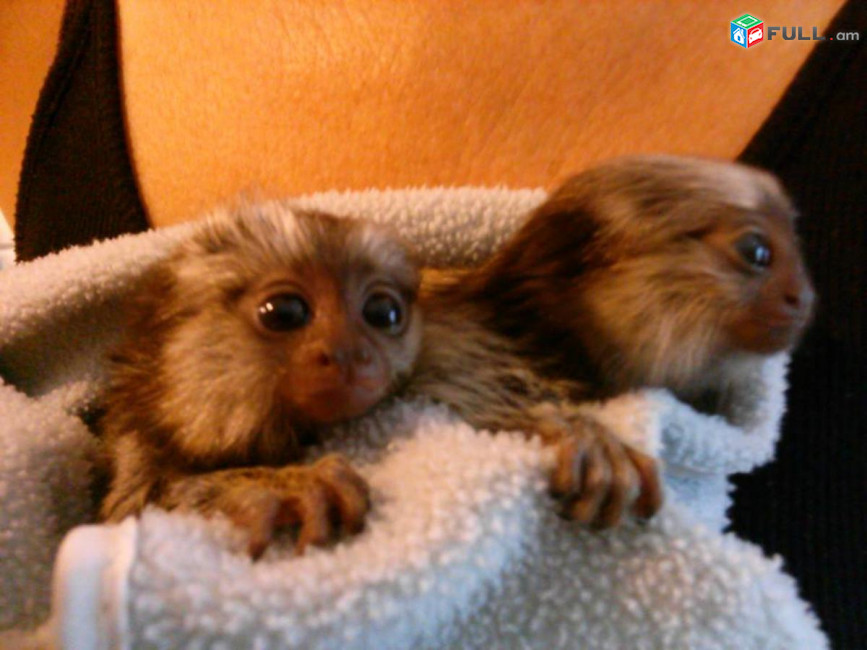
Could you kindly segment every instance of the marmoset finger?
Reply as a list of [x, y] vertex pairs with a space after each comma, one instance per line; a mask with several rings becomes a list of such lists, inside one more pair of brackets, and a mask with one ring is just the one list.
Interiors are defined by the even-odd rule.
[[652, 517], [661, 508], [663, 497], [659, 466], [655, 459], [633, 448], [626, 446], [625, 450], [629, 457], [633, 467], [639, 475], [640, 491], [639, 495], [633, 504], [633, 511], [637, 517], [646, 518]]
[[589, 446], [585, 458], [583, 473], [583, 481], [574, 499], [567, 504], [566, 516], [578, 522], [588, 524], [594, 521], [607, 495], [611, 479], [611, 468], [603, 447], [598, 441]]
[[313, 480], [304, 492], [298, 496], [297, 502], [288, 499], [287, 506], [298, 505], [300, 514], [301, 526], [295, 548], [298, 555], [302, 555], [309, 545], [324, 545], [331, 541], [333, 534], [333, 528], [329, 512], [330, 506], [328, 495], [328, 491], [324, 485], [317, 480]]
[[345, 532], [354, 534], [363, 529], [365, 518], [370, 508], [369, 488], [366, 483], [344, 459], [336, 456], [323, 459], [314, 466], [317, 478], [325, 488], [329, 499], [337, 515], [337, 520], [342, 526]]
[[551, 492], [556, 497], [568, 497], [578, 490], [582, 484], [585, 459], [588, 448], [588, 440], [581, 436], [570, 435], [561, 440], [557, 446], [556, 463], [551, 481]]
[[248, 536], [247, 550], [252, 559], [258, 559], [264, 552], [272, 540], [275, 526], [275, 522], [280, 506], [280, 501], [276, 494], [266, 488], [248, 484], [227, 490], [216, 505], [219, 510], [226, 514], [235, 526], [245, 531]]
[[613, 527], [620, 523], [628, 507], [637, 497], [639, 493], [639, 475], [633, 467], [624, 445], [615, 440], [607, 440], [603, 444], [611, 472], [607, 493], [593, 523], [594, 528], [604, 529]]

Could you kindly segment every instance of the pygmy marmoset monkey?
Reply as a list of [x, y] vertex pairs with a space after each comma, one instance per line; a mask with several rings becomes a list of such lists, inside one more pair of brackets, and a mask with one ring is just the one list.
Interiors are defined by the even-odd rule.
[[642, 386], [667, 387], [683, 400], [717, 412], [709, 396], [724, 397], [746, 364], [761, 362], [763, 356], [793, 348], [812, 316], [814, 294], [800, 251], [794, 227], [795, 209], [777, 180], [766, 172], [740, 164], [673, 156], [641, 156], [613, 160], [570, 179], [533, 213], [515, 237], [484, 266], [463, 279], [461, 299], [483, 304], [487, 323], [543, 360], [550, 374], [584, 382], [589, 396], [603, 397]]
[[[799, 251], [791, 202], [773, 175], [744, 165], [674, 156], [641, 156], [614, 160], [571, 178], [534, 211], [515, 235], [483, 266], [459, 272], [429, 273], [422, 287], [422, 302], [428, 329], [454, 330], [453, 349], [428, 349], [426, 341], [443, 339], [445, 334], [426, 335], [419, 366], [453, 366], [451, 384], [429, 375], [421, 382], [472, 422], [492, 426], [548, 430], [548, 440], [558, 446], [558, 464], [552, 487], [564, 500], [569, 517], [603, 526], [614, 525], [632, 501], [637, 512], [648, 515], [660, 504], [653, 461], [616, 441], [590, 419], [567, 416], [562, 428], [532, 404], [547, 400], [569, 405], [613, 396], [639, 387], [663, 387], [702, 411], [726, 415], [726, 403], [753, 364], [761, 363], [766, 355], [793, 348], [813, 313], [813, 291]], [[479, 382], [475, 372], [458, 373], [460, 365], [485, 366], [476, 357], [495, 344], [533, 367], [529, 374], [520, 363], [509, 364], [511, 373], [487, 371], [490, 379]], [[527, 421], [515, 422], [515, 401], [530, 397], [518, 410]], [[493, 344], [492, 331], [503, 338]]]
[[420, 346], [421, 324], [415, 301], [419, 280], [418, 270], [400, 242], [372, 223], [289, 209], [276, 203], [242, 206], [229, 214], [206, 221], [166, 259], [147, 273], [138, 292], [126, 340], [113, 357], [101, 426], [111, 477], [110, 489], [102, 505], [101, 517], [112, 522], [140, 512], [147, 503], [205, 513], [221, 512], [250, 533], [250, 554], [261, 555], [277, 526], [300, 524], [297, 548], [324, 543], [335, 534], [334, 519], [348, 533], [359, 531], [370, 504], [366, 485], [345, 459], [334, 454], [312, 464], [299, 464], [302, 444], [322, 425], [357, 417], [392, 393], [406, 380]]
[[[644, 517], [657, 511], [662, 497], [655, 462], [582, 413], [579, 404], [644, 386], [662, 386], [699, 408], [724, 414], [724, 400], [749, 365], [795, 344], [809, 319], [814, 296], [798, 250], [790, 201], [772, 176], [742, 165], [660, 156], [623, 159], [596, 167], [568, 181], [531, 215], [516, 235], [482, 267], [461, 272], [427, 274], [418, 309], [413, 303], [418, 278], [402, 247], [365, 224], [305, 213], [271, 224], [262, 231], [238, 219], [225, 233], [214, 227], [153, 272], [130, 341], [118, 356], [105, 433], [115, 460], [113, 488], [103, 507], [104, 516], [115, 519], [139, 510], [146, 502], [207, 512], [219, 509], [252, 532], [252, 552], [262, 552], [275, 525], [302, 522], [300, 546], [330, 538], [329, 511], [338, 511], [347, 530], [358, 530], [368, 506], [365, 484], [341, 458], [329, 457], [311, 466], [272, 467], [298, 458], [300, 438], [317, 425], [360, 415], [407, 379], [407, 390], [444, 402], [476, 427], [519, 430], [538, 435], [558, 450], [552, 485], [569, 518], [603, 527], [615, 525], [629, 508]], [[337, 367], [340, 386], [307, 391]]]

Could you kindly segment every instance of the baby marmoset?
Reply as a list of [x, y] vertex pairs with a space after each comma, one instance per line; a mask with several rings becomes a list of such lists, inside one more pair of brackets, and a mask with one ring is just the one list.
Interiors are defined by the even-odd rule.
[[810, 319], [814, 294], [798, 249], [792, 204], [772, 175], [743, 165], [671, 156], [644, 156], [614, 160], [571, 178], [529, 217], [516, 234], [483, 266], [463, 271], [427, 273], [421, 292], [426, 332], [414, 382], [421, 391], [447, 403], [475, 426], [514, 429], [538, 433], [558, 450], [551, 490], [563, 501], [566, 516], [603, 527], [616, 524], [628, 508], [648, 516], [660, 505], [660, 492], [655, 464], [575, 407], [582, 402], [606, 398], [640, 387], [665, 387], [700, 410], [727, 415], [726, 403], [755, 363], [762, 363], [766, 355], [792, 348]]
[[203, 223], [188, 240], [148, 273], [138, 290], [127, 338], [113, 357], [101, 426], [112, 481], [100, 513], [109, 522], [140, 512], [147, 503], [208, 513], [221, 511], [250, 532], [250, 554], [261, 554], [277, 525], [300, 523], [298, 547], [325, 542], [332, 536], [335, 516], [347, 532], [359, 531], [369, 506], [366, 485], [344, 458], [333, 455], [309, 465], [299, 464], [302, 442], [320, 426], [361, 415], [404, 383], [420, 348], [421, 324], [415, 301], [420, 275], [402, 244], [375, 225], [361, 221], [289, 209], [277, 203], [248, 205]]
[[614, 160], [571, 178], [531, 215], [516, 235], [483, 266], [461, 274], [438, 292], [459, 304], [474, 305], [475, 318], [519, 345], [524, 354], [538, 360], [544, 376], [571, 380], [574, 398], [603, 398], [643, 386], [664, 387], [700, 410], [726, 415], [727, 396], [736, 390], [750, 365], [763, 362], [763, 356], [793, 348], [811, 317], [814, 294], [800, 253], [794, 227], [795, 208], [773, 175], [744, 165], [676, 156], [640, 156]]
[[[129, 343], [120, 355], [105, 430], [115, 461], [114, 485], [102, 512], [112, 520], [141, 509], [145, 503], [224, 512], [253, 533], [251, 548], [262, 550], [275, 524], [303, 521], [300, 545], [329, 538], [329, 511], [337, 510], [347, 530], [357, 530], [368, 507], [364, 484], [345, 461], [331, 457], [312, 466], [272, 467], [297, 459], [299, 437], [312, 426], [360, 414], [390, 392], [408, 375], [407, 389], [446, 403], [476, 427], [519, 430], [538, 435], [558, 450], [552, 485], [567, 517], [605, 527], [616, 524], [628, 509], [647, 517], [659, 507], [660, 491], [655, 462], [582, 413], [579, 403], [644, 386], [663, 386], [695, 405], [717, 412], [747, 366], [794, 344], [809, 318], [813, 293], [796, 246], [790, 201], [770, 175], [738, 165], [667, 157], [644, 157], [611, 162], [573, 178], [531, 215], [522, 229], [486, 265], [460, 273], [429, 274], [420, 297], [421, 318], [412, 302], [417, 277], [401, 246], [359, 223], [303, 213], [269, 224], [266, 218], [256, 228], [238, 219], [225, 233], [214, 225], [154, 272]], [[363, 378], [352, 390], [311, 379], [338, 370], [335, 376]]]

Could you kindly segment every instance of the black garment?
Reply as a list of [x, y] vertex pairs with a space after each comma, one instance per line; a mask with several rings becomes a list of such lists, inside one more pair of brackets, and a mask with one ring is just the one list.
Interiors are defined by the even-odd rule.
[[71, 246], [149, 229], [148, 222], [129, 155], [121, 96], [117, 42], [116, 10], [113, 0], [69, 0], [65, 11], [57, 54], [41, 92], [28, 137], [18, 190], [15, 225], [16, 259], [26, 261]]
[[[733, 512], [733, 531], [784, 557], [787, 569], [798, 579], [803, 596], [814, 605], [836, 649], [867, 649], [867, 349], [865, 345], [865, 313], [867, 309], [867, 170], [864, 159], [867, 148], [867, 3], [855, 0], [842, 9], [826, 33], [859, 31], [860, 42], [822, 41], [740, 159], [769, 169], [780, 176], [804, 214], [799, 224], [821, 304], [816, 324], [793, 360], [788, 412], [776, 463], [739, 479]], [[25, 155], [16, 213], [16, 242], [19, 259], [26, 260], [66, 247], [149, 227], [127, 149], [119, 84], [115, 8], [112, 0], [73, 0], [67, 8], [58, 55], [40, 97]], [[786, 47], [785, 41], [775, 41], [759, 47]]]

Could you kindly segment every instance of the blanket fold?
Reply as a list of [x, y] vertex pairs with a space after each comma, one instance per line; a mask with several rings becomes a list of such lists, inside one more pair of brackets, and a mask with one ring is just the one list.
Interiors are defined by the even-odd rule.
[[[767, 559], [758, 547], [725, 533], [730, 473], [748, 471], [772, 458], [784, 406], [786, 357], [773, 357], [751, 379], [748, 392], [734, 396], [730, 420], [699, 414], [661, 390], [640, 391], [589, 408], [627, 440], [662, 458], [668, 501], [659, 516], [646, 525], [631, 522], [613, 531], [595, 534], [558, 518], [546, 493], [546, 476], [554, 461], [549, 450], [515, 432], [477, 432], [438, 405], [393, 401], [353, 425], [340, 427], [318, 453], [341, 451], [349, 456], [372, 486], [374, 506], [364, 532], [355, 538], [293, 558], [290, 539], [276, 544], [255, 564], [242, 552], [244, 541], [226, 522], [151, 510], [118, 526], [76, 526], [93, 521], [88, 469], [95, 442], [76, 414], [89, 408], [102, 383], [105, 351], [116, 341], [122, 326], [122, 303], [133, 281], [194, 224], [75, 249], [0, 273], [0, 613], [0, 630], [26, 631], [43, 622], [52, 610], [51, 634], [59, 646], [73, 648], [251, 647], [256, 648], [824, 648], [828, 643], [779, 558]], [[436, 266], [476, 264], [492, 252], [544, 196], [542, 191], [484, 190], [466, 188], [323, 194], [298, 200], [303, 206], [390, 222], [416, 247], [424, 263]], [[55, 566], [53, 607], [48, 579], [60, 541], [72, 528]]]

